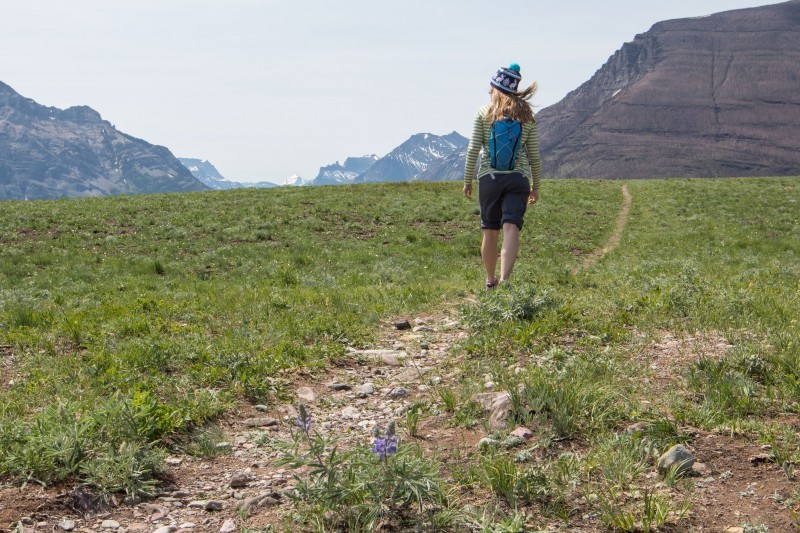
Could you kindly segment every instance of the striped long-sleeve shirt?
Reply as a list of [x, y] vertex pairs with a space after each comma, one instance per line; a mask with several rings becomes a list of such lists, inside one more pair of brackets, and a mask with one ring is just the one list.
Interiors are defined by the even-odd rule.
[[477, 173], [478, 177], [491, 173], [501, 174], [515, 172], [522, 172], [531, 182], [532, 189], [539, 189], [541, 177], [541, 164], [537, 130], [535, 121], [522, 123], [522, 146], [519, 151], [514, 171], [500, 171], [492, 169], [490, 165], [490, 158], [486, 155], [489, 144], [491, 129], [491, 124], [486, 123], [485, 116], [489, 105], [479, 108], [474, 119], [473, 131], [467, 151], [464, 179], [465, 184], [471, 185], [479, 155], [482, 150], [484, 155], [481, 159], [481, 163]]

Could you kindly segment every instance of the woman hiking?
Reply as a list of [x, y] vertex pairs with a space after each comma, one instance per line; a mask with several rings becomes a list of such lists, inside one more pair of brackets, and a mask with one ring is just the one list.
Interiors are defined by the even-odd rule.
[[[535, 117], [529, 101], [538, 86], [535, 82], [524, 90], [520, 89], [520, 65], [512, 64], [507, 68], [500, 68], [490, 80], [491, 103], [478, 109], [474, 119], [473, 131], [467, 152], [463, 190], [466, 198], [471, 198], [473, 177], [478, 158], [482, 155], [477, 173], [482, 235], [481, 255], [486, 272], [486, 288], [491, 289], [500, 284], [507, 284], [517, 257], [519, 246], [519, 236], [527, 206], [537, 202], [541, 175], [541, 165]], [[496, 276], [497, 250], [501, 228], [503, 233], [499, 281]]]

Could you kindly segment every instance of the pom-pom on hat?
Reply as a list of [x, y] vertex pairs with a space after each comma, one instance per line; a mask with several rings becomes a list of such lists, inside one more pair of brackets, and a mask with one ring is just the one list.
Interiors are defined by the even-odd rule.
[[513, 63], [508, 67], [501, 67], [491, 79], [490, 85], [504, 93], [512, 95], [516, 95], [521, 81], [520, 69], [519, 65]]

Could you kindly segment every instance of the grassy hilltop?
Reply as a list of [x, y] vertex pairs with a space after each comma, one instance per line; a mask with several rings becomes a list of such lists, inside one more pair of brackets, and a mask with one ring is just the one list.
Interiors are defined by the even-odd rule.
[[[672, 495], [654, 495], [643, 474], [653, 463], [652, 451], [692, 440], [692, 431], [721, 431], [769, 447], [769, 461], [782, 467], [790, 479], [800, 454], [796, 417], [800, 402], [800, 178], [624, 181], [633, 200], [617, 248], [601, 258], [598, 254], [614, 229], [623, 199], [618, 181], [545, 181], [540, 204], [529, 211], [512, 291], [483, 295], [477, 203], [464, 200], [457, 182], [271, 189], [34, 202], [0, 202], [0, 479], [12, 483], [85, 483], [101, 492], [147, 497], [156, 493], [163, 458], [168, 451], [191, 450], [203, 428], [242, 401], [268, 404], [292, 400], [290, 384], [299, 370], [316, 372], [348, 357], [346, 347], [367, 347], [378, 338], [378, 322], [456, 304], [469, 335], [456, 346], [468, 369], [459, 385], [440, 392], [420, 412], [449, 412], [452, 424], [475, 428], [485, 417], [469, 398], [481, 389], [485, 373], [513, 396], [512, 422], [496, 436], [502, 438], [518, 423], [535, 423], [546, 442], [524, 460], [504, 448], [479, 456], [470, 467], [439, 469], [461, 497], [490, 494], [495, 529], [525, 520], [576, 521], [575, 507], [599, 513], [606, 527], [647, 529], [646, 516], [657, 504], [666, 510], [664, 522], [685, 520], [671, 479]], [[636, 354], [666, 335], [724, 339], [732, 347], [717, 357], [689, 357], [671, 380]], [[623, 432], [630, 423], [645, 420], [644, 435]], [[622, 496], [635, 490], [645, 488], [645, 501]], [[800, 495], [786, 497], [782, 509], [793, 509]]]

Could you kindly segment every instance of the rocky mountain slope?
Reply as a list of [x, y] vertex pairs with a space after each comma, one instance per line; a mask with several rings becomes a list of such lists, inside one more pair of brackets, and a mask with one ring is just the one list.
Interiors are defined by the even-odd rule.
[[660, 22], [619, 49], [594, 76], [558, 103], [541, 111], [538, 116], [545, 175], [554, 177], [621, 178], [789, 175], [800, 174], [800, 0], [794, 0], [774, 5], [730, 11], [704, 17]]
[[402, 181], [410, 181], [423, 172], [432, 164], [458, 151], [465, 149], [469, 140], [454, 131], [452, 133], [442, 136], [433, 135], [428, 133], [422, 133], [414, 135], [387, 155], [377, 161], [365, 172], [354, 180], [355, 182]]
[[0, 82], [0, 199], [36, 199], [66, 197], [82, 197], [124, 194], [198, 191], [207, 189], [166, 148], [153, 145], [119, 131], [91, 108], [84, 106], [71, 107], [65, 110], [44, 106], [20, 95], [6, 84]]
[[359, 157], [347, 157], [343, 165], [338, 162], [331, 165], [321, 167], [317, 176], [307, 184], [312, 185], [328, 185], [349, 183], [368, 170], [380, 157], [374, 155]]
[[181, 163], [199, 180], [209, 188], [217, 190], [224, 190], [238, 188], [266, 188], [278, 186], [274, 183], [265, 181], [259, 182], [241, 182], [231, 181], [225, 178], [217, 169], [213, 164], [206, 160], [191, 158], [178, 158]]

